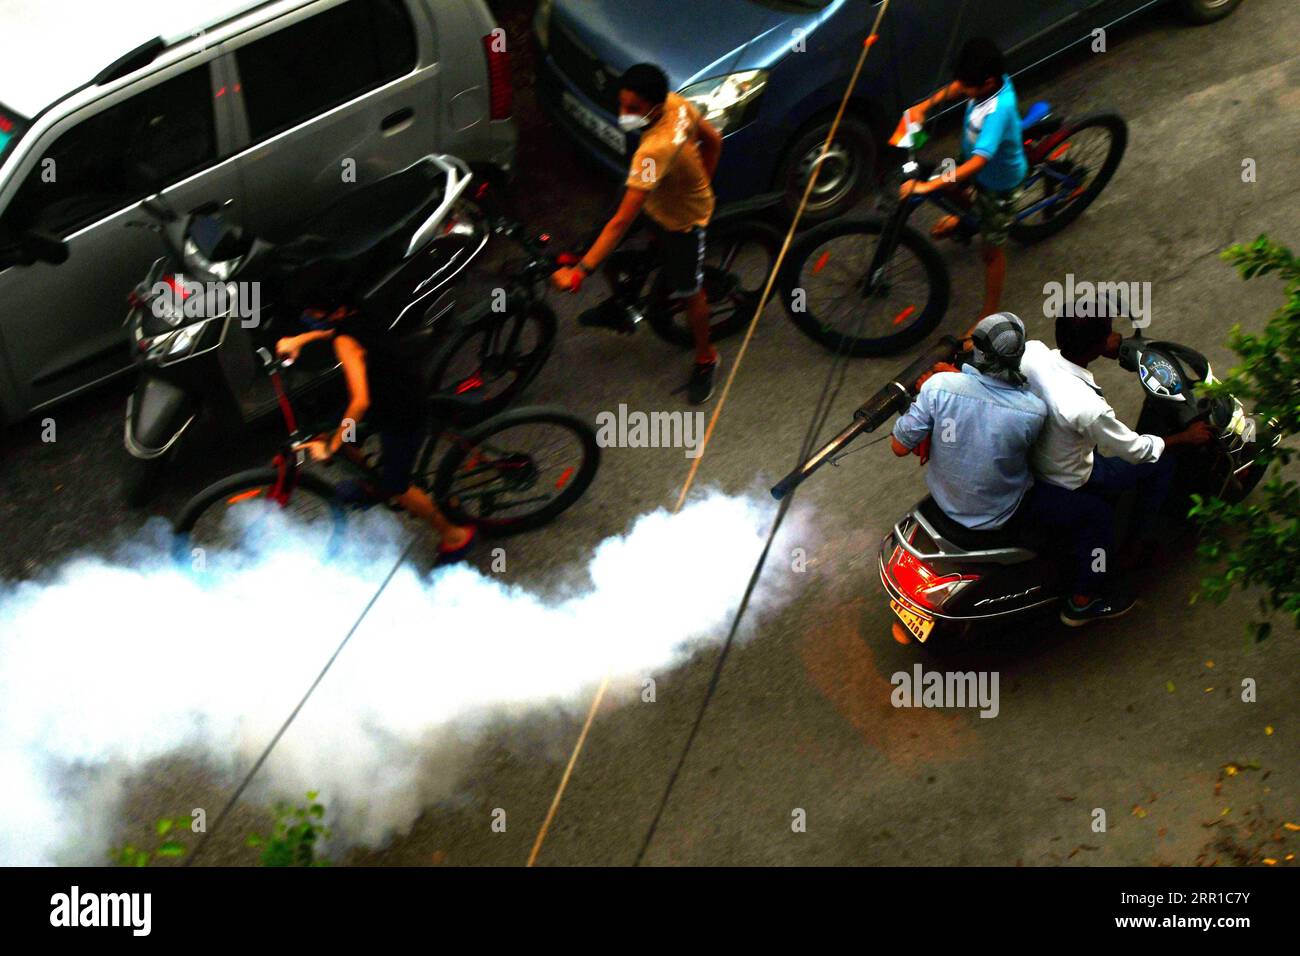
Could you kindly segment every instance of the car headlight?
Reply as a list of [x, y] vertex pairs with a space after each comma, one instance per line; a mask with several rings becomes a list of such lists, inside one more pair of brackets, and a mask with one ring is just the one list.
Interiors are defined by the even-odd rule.
[[539, 0], [534, 23], [534, 31], [539, 44], [544, 49], [548, 48], [550, 23], [554, 0]]
[[765, 70], [749, 70], [706, 80], [683, 89], [680, 95], [692, 103], [711, 124], [721, 132], [737, 129], [751, 119], [769, 77]]

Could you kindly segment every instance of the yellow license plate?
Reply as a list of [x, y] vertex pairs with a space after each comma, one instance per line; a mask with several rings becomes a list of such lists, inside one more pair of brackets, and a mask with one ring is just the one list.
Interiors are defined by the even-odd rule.
[[934, 625], [934, 620], [928, 616], [915, 612], [898, 601], [890, 598], [890, 606], [895, 614], [914, 637], [921, 643], [925, 642]]

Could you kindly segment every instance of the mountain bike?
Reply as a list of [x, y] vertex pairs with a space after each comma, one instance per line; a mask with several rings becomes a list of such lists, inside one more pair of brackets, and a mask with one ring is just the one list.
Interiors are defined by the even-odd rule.
[[[506, 536], [541, 527], [555, 519], [582, 497], [594, 478], [601, 458], [593, 427], [559, 408], [530, 407], [485, 419], [481, 406], [469, 399], [443, 396], [430, 399], [429, 417], [433, 424], [419, 452], [412, 482], [427, 492], [452, 523], [473, 525], [489, 536]], [[195, 553], [238, 552], [247, 542], [256, 542], [259, 528], [270, 529], [278, 515], [317, 535], [331, 553], [337, 550], [346, 531], [348, 511], [375, 503], [352, 501], [338, 487], [307, 467], [307, 453], [300, 446], [318, 432], [300, 426], [281, 375], [287, 363], [263, 349], [258, 353], [274, 388], [288, 435], [270, 466], [239, 472], [210, 485], [185, 505], [174, 524], [174, 552], [182, 562]], [[341, 455], [335, 459], [366, 482], [378, 484], [378, 461], [351, 462]]]
[[[709, 301], [711, 318], [710, 337], [714, 342], [747, 328], [784, 240], [781, 232], [757, 216], [781, 203], [782, 194], [777, 193], [719, 207], [707, 227], [703, 285]], [[644, 322], [664, 341], [684, 349], [695, 345], [683, 298], [671, 298], [660, 280], [659, 256], [653, 237], [642, 243], [641, 236], [649, 236], [647, 217], [641, 216], [626, 246], [611, 254], [599, 270], [610, 286], [610, 296], [578, 317], [581, 325], [606, 327], [630, 335]]]
[[[531, 235], [520, 223], [498, 216], [490, 224], [491, 231], [522, 246], [524, 259], [511, 265], [508, 283], [498, 296], [461, 320], [463, 327], [451, 335], [436, 361], [431, 380], [434, 395], [463, 397], [479, 404], [485, 414], [497, 414], [509, 406], [540, 372], [553, 348], [559, 322], [545, 299], [550, 276], [558, 267], [575, 265], [579, 258], [571, 253], [550, 253], [550, 234]], [[721, 209], [709, 227], [703, 282], [711, 304], [712, 336], [715, 340], [742, 330], [751, 318], [783, 240], [777, 229], [753, 217], [779, 201], [779, 193]], [[659, 261], [652, 245], [639, 244], [635, 235], [628, 247], [612, 254], [600, 271], [610, 283], [611, 295], [585, 313], [579, 322], [631, 333], [643, 319], [665, 341], [684, 348], [694, 344], [683, 301], [669, 298], [658, 283]]]
[[[787, 313], [799, 329], [824, 347], [856, 357], [890, 355], [917, 343], [937, 328], [949, 304], [950, 282], [947, 266], [930, 239], [907, 224], [910, 216], [928, 200], [958, 220], [955, 237], [967, 242], [978, 233], [979, 222], [973, 210], [947, 189], [899, 201], [898, 188], [905, 179], [934, 177], [940, 166], [917, 157], [927, 138], [919, 126], [900, 141], [892, 154], [902, 162], [881, 193], [881, 216], [852, 220], [834, 220], [811, 229], [793, 246], [780, 280]], [[1021, 120], [1029, 171], [1021, 186], [1010, 236], [1025, 245], [1050, 237], [1078, 218], [1112, 179], [1126, 149], [1127, 127], [1121, 116], [1100, 112], [1073, 120], [1052, 116], [1046, 103], [1035, 103]]]

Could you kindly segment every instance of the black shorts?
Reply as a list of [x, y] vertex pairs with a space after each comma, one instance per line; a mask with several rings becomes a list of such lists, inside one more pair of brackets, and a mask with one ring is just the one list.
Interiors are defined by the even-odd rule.
[[655, 226], [655, 237], [660, 261], [661, 271], [659, 282], [670, 298], [680, 298], [693, 296], [703, 288], [706, 231], [705, 227], [697, 226], [682, 232], [671, 232]]
[[381, 446], [378, 493], [385, 501], [403, 494], [412, 486], [411, 477], [424, 436], [423, 430], [415, 428], [386, 429], [380, 431], [379, 435]]

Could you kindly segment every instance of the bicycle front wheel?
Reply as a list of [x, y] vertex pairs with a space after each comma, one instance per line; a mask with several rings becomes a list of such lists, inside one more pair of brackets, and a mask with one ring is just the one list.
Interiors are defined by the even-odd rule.
[[847, 221], [831, 221], [809, 231], [791, 250], [789, 263], [782, 276], [782, 294], [788, 315], [799, 329], [829, 350], [855, 357], [883, 356], [897, 353], [929, 335], [939, 324], [949, 304], [950, 284], [946, 265], [931, 243], [909, 226], [902, 225], [893, 253], [875, 276], [868, 275], [885, 224], [879, 218]]
[[435, 362], [430, 388], [434, 395], [451, 395], [479, 402], [479, 418], [485, 418], [497, 414], [510, 405], [538, 374], [551, 353], [556, 338], [558, 322], [554, 313], [545, 303], [537, 302], [522, 310], [518, 310], [499, 317], [491, 314], [469, 324], [450, 341]]
[[[722, 224], [707, 231], [703, 283], [710, 307], [710, 338], [714, 341], [743, 331], [752, 319], [780, 250], [783, 239], [781, 232], [768, 224], [750, 220]], [[694, 336], [688, 319], [685, 301], [667, 299], [657, 287], [652, 293], [653, 303], [647, 313], [647, 318], [656, 334], [670, 343], [687, 349], [694, 344]]]
[[178, 561], [205, 570], [215, 561], [224, 569], [235, 570], [253, 565], [268, 547], [276, 546], [290, 532], [305, 547], [327, 558], [341, 545], [346, 516], [330, 485], [314, 475], [299, 473], [295, 489], [283, 505], [270, 496], [277, 481], [277, 469], [267, 467], [240, 472], [217, 482], [195, 496], [184, 508], [174, 523], [173, 554]]
[[600, 450], [593, 427], [561, 409], [525, 408], [502, 414], [465, 434], [452, 437], [453, 446], [443, 458], [432, 481], [433, 495], [443, 513], [454, 522], [474, 525], [493, 535], [509, 535], [534, 529], [552, 521], [584, 495], [600, 464]]

